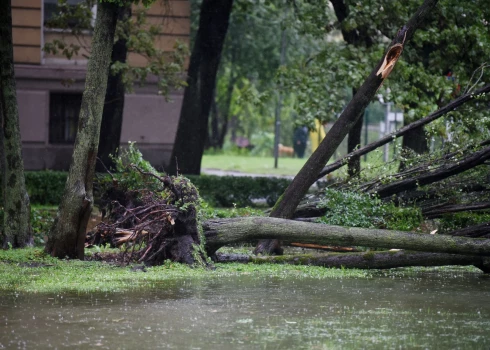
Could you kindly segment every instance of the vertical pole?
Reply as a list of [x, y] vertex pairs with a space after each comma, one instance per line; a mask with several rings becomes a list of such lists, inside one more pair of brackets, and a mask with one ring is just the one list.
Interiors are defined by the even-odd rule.
[[[281, 119], [280, 118], [282, 103], [282, 95], [278, 88], [277, 95], [277, 102], [275, 112], [275, 128], [274, 151], [274, 168], [278, 168], [279, 147]], [[285, 61], [286, 45], [286, 29], [283, 29], [281, 37], [281, 47], [280, 66], [284, 65]]]
[[[369, 143], [368, 136], [369, 117], [369, 108], [366, 108], [364, 113], [365, 131], [364, 129], [365, 146]], [[364, 161], [367, 161], [367, 152], [364, 156]]]
[[[396, 138], [393, 142], [393, 158], [395, 158], [397, 154], [397, 143]], [[394, 118], [395, 116], [394, 125], [394, 130], [395, 132], [398, 128], [398, 122], [397, 117], [398, 113], [395, 109], [395, 113]]]
[[[389, 116], [391, 108], [391, 102], [387, 102], [386, 104], [385, 123], [385, 127], [384, 136], [388, 135], [389, 133]], [[389, 150], [389, 143], [388, 143], [384, 145], [384, 161], [385, 163], [388, 162]]]

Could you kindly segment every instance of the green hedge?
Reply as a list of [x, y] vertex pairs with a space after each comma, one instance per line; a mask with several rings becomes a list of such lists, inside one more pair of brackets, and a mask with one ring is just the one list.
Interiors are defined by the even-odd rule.
[[[199, 190], [201, 197], [212, 205], [222, 207], [232, 207], [234, 204], [240, 207], [249, 206], [253, 206], [253, 201], [259, 199], [265, 199], [268, 205], [272, 206], [289, 184], [290, 180], [281, 178], [261, 177], [244, 177], [222, 176], [203, 175], [199, 176], [187, 176], [196, 186]], [[49, 171], [29, 171], [25, 173], [27, 190], [32, 204], [47, 205], [59, 205], [67, 176], [67, 172]]]
[[25, 173], [27, 190], [30, 198], [31, 203], [43, 205], [57, 205], [60, 203], [62, 195], [67, 178], [68, 173], [59, 171], [31, 171]]
[[187, 176], [198, 189], [200, 194], [203, 199], [215, 206], [224, 207], [231, 207], [234, 205], [241, 207], [254, 205], [253, 200], [265, 199], [268, 206], [273, 206], [279, 197], [285, 190], [290, 183], [290, 179], [267, 177], [245, 177], [202, 175], [200, 176]]
[[[48, 205], [57, 205], [60, 203], [62, 194], [68, 173], [59, 171], [27, 171], [25, 173], [26, 185], [31, 204]], [[0, 198], [3, 202], [3, 195], [1, 185], [0, 188]]]

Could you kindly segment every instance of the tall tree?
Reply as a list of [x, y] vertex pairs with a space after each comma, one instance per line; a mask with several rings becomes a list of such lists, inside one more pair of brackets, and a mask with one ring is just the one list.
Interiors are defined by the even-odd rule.
[[178, 126], [176, 138], [169, 166], [167, 170], [169, 173], [200, 174], [201, 161], [206, 141], [208, 126], [208, 119], [213, 99], [217, 73], [221, 57], [222, 50], [228, 28], [230, 15], [232, 8], [233, 0], [203, 0], [200, 11], [199, 28], [197, 32], [188, 70], [187, 86], [185, 90], [183, 103]]
[[[345, 21], [349, 14], [349, 7], [344, 0], [331, 0], [334, 11], [341, 27], [341, 31], [344, 41], [350, 45], [363, 46], [369, 48], [373, 45], [373, 41], [368, 34], [368, 28], [365, 26], [361, 26], [357, 28], [347, 27]], [[363, 122], [363, 118], [359, 118], [348, 134], [347, 153], [353, 152], [361, 143], [361, 135]], [[349, 159], [348, 166], [348, 173], [350, 177], [354, 176], [360, 172], [360, 157], [353, 157]], [[354, 96], [357, 90], [354, 86], [352, 90]]]
[[32, 234], [30, 224], [30, 204], [25, 184], [20, 131], [13, 58], [12, 22], [11, 5], [11, 0], [0, 1], [0, 109], [1, 151], [2, 178], [4, 206], [3, 248], [10, 246], [17, 248], [32, 244]]
[[[120, 140], [122, 125], [125, 93], [126, 91], [123, 79], [124, 73], [121, 71], [113, 73], [109, 73], [102, 118], [99, 142], [98, 157], [100, 161], [96, 163], [96, 171], [104, 171], [106, 167], [109, 168], [114, 165], [110, 155], [115, 155], [120, 145]], [[116, 63], [125, 64], [127, 59], [128, 49], [127, 43], [129, 34], [128, 25], [123, 25], [117, 39], [114, 44], [112, 51], [111, 62], [112, 64]], [[118, 19], [118, 23], [125, 23], [131, 18], [131, 2], [126, 2], [121, 8], [119, 12]]]
[[69, 173], [61, 203], [45, 248], [46, 252], [53, 256], [61, 258], [67, 257], [83, 259], [86, 227], [93, 207], [93, 182], [105, 93], [107, 85], [108, 74], [119, 8], [118, 4], [105, 1], [99, 1], [92, 43], [92, 52], [88, 64], [85, 87], [82, 100], [77, 134]]

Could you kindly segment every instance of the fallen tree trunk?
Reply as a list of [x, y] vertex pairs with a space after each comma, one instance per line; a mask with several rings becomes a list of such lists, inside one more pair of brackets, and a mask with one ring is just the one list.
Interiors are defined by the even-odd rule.
[[474, 92], [464, 95], [452, 101], [448, 104], [426, 117], [409, 124], [398, 130], [390, 134], [385, 136], [380, 139], [354, 151], [346, 155], [333, 163], [325, 166], [318, 176], [318, 179], [320, 179], [347, 164], [348, 164], [349, 159], [362, 156], [406, 134], [412, 130], [426, 125], [452, 111], [456, 108], [466, 103], [483, 94], [490, 92], [490, 84], [489, 84]]
[[447, 235], [463, 237], [482, 238], [490, 238], [490, 222], [486, 222], [481, 224], [472, 226], [457, 230], [452, 231], [445, 234]]
[[490, 273], [490, 258], [478, 256], [470, 255], [449, 254], [406, 251], [390, 251], [378, 252], [370, 251], [372, 252], [354, 253], [335, 253], [319, 255], [306, 254], [302, 255], [266, 256], [259, 256], [239, 254], [216, 254], [215, 262], [228, 262], [251, 263], [259, 264], [262, 263], [271, 263], [301, 265], [318, 266], [330, 268], [348, 268], [371, 269], [386, 269], [400, 267], [427, 266], [446, 266], [451, 265], [470, 266], [474, 266], [486, 273]]
[[326, 251], [335, 252], [359, 252], [359, 250], [354, 247], [349, 247], [331, 246], [317, 245], [319, 244], [303, 243], [294, 242], [289, 244], [290, 246], [308, 249], [313, 249]]
[[206, 240], [206, 250], [208, 255], [212, 255], [222, 246], [235, 243], [256, 241], [262, 239], [277, 239], [289, 244], [296, 242], [325, 245], [348, 246], [361, 246], [379, 248], [397, 248], [428, 252], [446, 253], [472, 255], [490, 256], [490, 239], [480, 239], [464, 238], [445, 235], [433, 235], [377, 229], [349, 228], [337, 226], [311, 223], [268, 217], [246, 217], [242, 218], [211, 220], [202, 223]]
[[441, 217], [446, 214], [461, 212], [466, 212], [483, 210], [490, 209], [490, 202], [480, 202], [482, 203], [464, 204], [459, 204], [459, 205], [443, 203], [443, 204], [429, 207], [422, 210], [422, 214], [425, 218], [432, 219]]

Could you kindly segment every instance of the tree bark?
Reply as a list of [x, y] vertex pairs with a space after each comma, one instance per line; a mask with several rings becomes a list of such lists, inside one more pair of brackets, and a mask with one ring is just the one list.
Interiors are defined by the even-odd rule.
[[[344, 22], [349, 14], [349, 6], [342, 0], [330, 0], [337, 18], [341, 26], [341, 30], [345, 43], [346, 41], [349, 45], [358, 46], [364, 45], [369, 48], [373, 45], [372, 39], [367, 32], [367, 28], [363, 26], [353, 29], [347, 30]], [[363, 122], [363, 118], [359, 118], [348, 134], [347, 151], [349, 153], [353, 152], [361, 143], [361, 135]], [[349, 158], [348, 163], [348, 175], [351, 177], [358, 175], [361, 169], [360, 164], [360, 156], [354, 156]], [[352, 89], [353, 96], [357, 93], [357, 88]]]
[[232, 7], [233, 0], [204, 0], [201, 6], [199, 26], [189, 65], [187, 84], [175, 142], [169, 166], [167, 171], [172, 174], [180, 173], [185, 174], [200, 174], [201, 162], [207, 135], [209, 114], [216, 82], [216, 76], [227, 31]]
[[259, 264], [264, 263], [271, 263], [314, 266], [319, 266], [329, 268], [346, 268], [369, 269], [387, 269], [401, 267], [426, 266], [446, 266], [451, 265], [470, 266], [474, 266], [486, 273], [490, 273], [490, 258], [470, 255], [449, 254], [406, 251], [387, 251], [377, 252], [372, 251], [361, 253], [334, 253], [318, 255], [310, 254], [286, 256], [252, 256], [240, 254], [216, 254], [215, 262], [228, 262], [251, 263]]
[[398, 32], [391, 45], [389, 50], [359, 89], [357, 93], [347, 106], [318, 148], [312, 155], [277, 202], [271, 214], [274, 217], [291, 218], [295, 209], [310, 186], [313, 184], [321, 170], [325, 165], [341, 142], [360, 117], [365, 108], [369, 103], [382, 83], [388, 76], [401, 53], [403, 46], [413, 35], [415, 31], [421, 24], [426, 15], [431, 12], [433, 8], [436, 4], [438, 0], [426, 0], [416, 13], [402, 29]]
[[[426, 153], [429, 151], [428, 143], [424, 128], [425, 127], [421, 126], [416, 128], [409, 130], [403, 138], [402, 145], [402, 150], [411, 150], [417, 154], [421, 154]], [[402, 171], [406, 168], [405, 161], [400, 162], [399, 170]]]
[[323, 168], [318, 177], [319, 179], [340, 168], [346, 164], [348, 159], [352, 157], [359, 156], [359, 157], [372, 151], [390, 142], [394, 139], [405, 135], [412, 129], [428, 124], [467, 102], [475, 100], [473, 99], [489, 92], [490, 92], [490, 84], [479, 89], [472, 94], [466, 94], [452, 101], [448, 104], [426, 117], [409, 124], [394, 132], [353, 152], [346, 155], [335, 162]]
[[78, 129], [69, 173], [61, 203], [45, 249], [52, 256], [62, 258], [84, 258], [84, 246], [86, 229], [93, 205], [93, 179], [102, 117], [104, 98], [107, 86], [108, 74], [118, 14], [118, 5], [104, 1], [98, 4], [97, 15], [92, 44], [92, 53], [88, 64], [85, 88], [83, 95], [79, 119]]
[[266, 217], [246, 217], [242, 218], [208, 220], [202, 224], [206, 240], [206, 249], [209, 256], [213, 255], [220, 247], [230, 244], [255, 241], [261, 239], [278, 239], [288, 244], [296, 242], [340, 246], [361, 246], [377, 248], [395, 248], [427, 252], [471, 255], [490, 256], [490, 239], [477, 239], [456, 237], [445, 235], [435, 235], [377, 229], [351, 228]]
[[218, 105], [216, 98], [216, 90], [215, 92], [211, 107], [210, 118], [211, 116], [210, 124], [210, 128], [208, 129], [208, 133], [206, 145], [206, 149], [211, 147], [215, 149], [219, 148], [218, 147], [219, 141], [220, 130], [219, 126], [221, 117]]
[[12, 247], [17, 248], [32, 244], [32, 233], [30, 225], [30, 203], [25, 184], [21, 137], [20, 132], [13, 56], [11, 0], [0, 1], [0, 107], [1, 135], [3, 148], [2, 159], [3, 194], [4, 206], [3, 248]]
[[[363, 123], [363, 118], [359, 118], [353, 127], [349, 132], [348, 137], [347, 152], [350, 153], [354, 152], [361, 144], [361, 135]], [[358, 175], [361, 171], [360, 160], [360, 156], [353, 156], [349, 157], [348, 164], [348, 173], [349, 177], [354, 177]]]
[[404, 136], [402, 144], [403, 148], [407, 148], [412, 150], [418, 154], [426, 153], [428, 150], [428, 144], [427, 140], [423, 126], [421, 126], [416, 128], [412, 129]]
[[[99, 140], [98, 155], [99, 160], [96, 164], [96, 171], [101, 172], [114, 166], [114, 162], [109, 155], [117, 155], [118, 149], [120, 145], [120, 140], [122, 125], [125, 94], [125, 87], [123, 81], [123, 73], [112, 74], [110, 70], [109, 71], [107, 86], [102, 117], [101, 127]], [[127, 48], [127, 38], [130, 33], [123, 33], [113, 45], [111, 60], [111, 64], [118, 62], [125, 63], [127, 58], [128, 49]], [[123, 22], [128, 21], [131, 16], [131, 5], [127, 4], [119, 9], [118, 21]]]
[[481, 238], [490, 238], [490, 222], [486, 222], [481, 224], [472, 226], [457, 230], [452, 231], [448, 233], [446, 233], [447, 235], [464, 237]]

